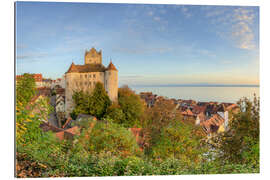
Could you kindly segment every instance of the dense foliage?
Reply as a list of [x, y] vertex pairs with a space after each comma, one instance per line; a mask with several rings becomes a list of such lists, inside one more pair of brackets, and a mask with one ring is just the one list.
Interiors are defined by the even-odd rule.
[[255, 95], [253, 102], [245, 98], [241, 99], [238, 103], [241, 112], [234, 114], [230, 124], [229, 130], [220, 135], [215, 138], [215, 140], [218, 146], [218, 149], [220, 149], [219, 158], [232, 163], [243, 163], [252, 165], [258, 168], [259, 166], [259, 123], [260, 116], [259, 115], [260, 106], [259, 101]]
[[24, 73], [16, 82], [16, 103], [20, 105], [20, 106], [24, 106], [27, 105], [34, 96], [36, 94], [36, 90], [35, 81], [32, 75], [27, 73]]
[[144, 106], [142, 100], [141, 100], [139, 95], [138, 95], [127, 86], [122, 86], [124, 87], [119, 88], [118, 93], [118, 102], [122, 111], [124, 115], [124, 117], [120, 122], [123, 126], [128, 127], [133, 127], [134, 125], [138, 126], [140, 124], [140, 120], [143, 114], [144, 110]]
[[89, 114], [94, 116], [100, 119], [104, 116], [107, 111], [107, 109], [111, 104], [111, 102], [104, 88], [102, 83], [98, 82], [97, 82], [95, 87], [92, 93], [85, 92], [81, 91], [77, 92], [74, 92], [73, 96], [74, 104], [75, 102], [75, 107], [72, 113], [73, 118], [75, 119], [76, 116], [81, 113], [84, 114]]
[[99, 121], [97, 122], [92, 120], [92, 123], [90, 120], [88, 127], [83, 130], [81, 135], [80, 136], [76, 141], [76, 146], [79, 144], [84, 148], [82, 149], [88, 153], [92, 154], [104, 152], [106, 153], [109, 152], [114, 155], [124, 156], [128, 156], [138, 154], [140, 154], [140, 151], [135, 139], [134, 138], [130, 131], [118, 124], [112, 123], [111, 120], [105, 121]]
[[[26, 85], [25, 90], [18, 90], [16, 102], [16, 147], [17, 153], [16, 162], [17, 177], [62, 177], [85, 176], [161, 175], [196, 174], [249, 173], [259, 173], [259, 101], [255, 98], [253, 103], [246, 99], [239, 101], [241, 111], [233, 115], [229, 131], [217, 136], [214, 148], [214, 159], [208, 146], [202, 142], [203, 137], [201, 131], [185, 121], [181, 115], [175, 111], [175, 105], [169, 101], [159, 102], [152, 108], [145, 109], [138, 96], [127, 87], [119, 88], [119, 104], [109, 104], [106, 97], [98, 98], [103, 92], [102, 88], [96, 91], [95, 98], [101, 101], [105, 101], [106, 106], [95, 104], [96, 109], [93, 114], [103, 116], [102, 120], [91, 120], [77, 123], [81, 128], [80, 135], [75, 136], [73, 140], [67, 140], [59, 141], [52, 132], [44, 132], [39, 128], [40, 124], [50, 112], [50, 107], [46, 98], [31, 104], [30, 101], [34, 96], [35, 89], [32, 83], [28, 83], [31, 77], [26, 75], [25, 82], [18, 82], [16, 86]], [[142, 152], [138, 146], [135, 138], [127, 128], [137, 124], [143, 128], [144, 137], [147, 145]], [[77, 112], [90, 112], [90, 106], [84, 107], [86, 102], [92, 103], [87, 98], [91, 99], [93, 95], [89, 95], [80, 92], [73, 97], [77, 103]]]
[[200, 136], [192, 126], [188, 124], [184, 124], [183, 122], [179, 121], [172, 121], [170, 124], [162, 128], [160, 136], [160, 138], [157, 142], [152, 148], [152, 154], [154, 158], [162, 158], [160, 159], [175, 158], [181, 160], [181, 162], [187, 165], [189, 165], [193, 163], [196, 164], [200, 163], [202, 159], [202, 154], [206, 152], [206, 150], [202, 142], [202, 136]]

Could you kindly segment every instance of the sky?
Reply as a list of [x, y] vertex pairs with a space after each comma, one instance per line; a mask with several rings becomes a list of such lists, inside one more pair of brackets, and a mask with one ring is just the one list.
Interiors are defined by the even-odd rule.
[[140, 85], [199, 84], [238, 84], [259, 85], [259, 7], [251, 6], [221, 6], [191, 5], [111, 4], [88, 3], [16, 2], [16, 73], [42, 73], [45, 78], [55, 79], [61, 77], [68, 69], [72, 62], [76, 64], [84, 64], [84, 52], [94, 47], [98, 50], [102, 50], [103, 63], [106, 67], [112, 59], [119, 72], [119, 84]]

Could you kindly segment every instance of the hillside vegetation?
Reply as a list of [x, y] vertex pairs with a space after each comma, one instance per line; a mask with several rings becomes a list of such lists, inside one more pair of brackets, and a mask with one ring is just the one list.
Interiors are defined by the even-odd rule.
[[[171, 104], [158, 103], [152, 108], [147, 108], [138, 95], [126, 86], [119, 89], [119, 100], [117, 104], [110, 102], [102, 84], [98, 84], [92, 94], [86, 94], [82, 92], [75, 93], [74, 98], [76, 106], [72, 114], [75, 118], [80, 112], [98, 117], [97, 122], [90, 118], [84, 124], [80, 124], [80, 135], [75, 136], [73, 140], [58, 140], [53, 132], [43, 132], [39, 126], [51, 110], [46, 98], [35, 103], [29, 103], [35, 95], [34, 79], [26, 73], [16, 86], [16, 177], [63, 177], [86, 176], [118, 176], [141, 175], [165, 175], [243, 173], [259, 173], [259, 100], [255, 97], [252, 102], [246, 98], [239, 100], [240, 112], [233, 115], [229, 131], [219, 134], [210, 141], [206, 141], [206, 137], [201, 129], [185, 121], [181, 115], [175, 111]], [[141, 143], [138, 143], [130, 128], [142, 128]], [[42, 111], [32, 111], [41, 107]]]

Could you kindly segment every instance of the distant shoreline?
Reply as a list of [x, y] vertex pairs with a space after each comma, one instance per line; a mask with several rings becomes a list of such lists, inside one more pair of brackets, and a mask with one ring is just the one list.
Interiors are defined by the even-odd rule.
[[176, 84], [172, 85], [128, 85], [131, 87], [258, 87], [259, 89], [260, 85], [228, 85], [218, 84], [220, 85], [212, 84], [201, 84], [203, 85], [197, 84]]

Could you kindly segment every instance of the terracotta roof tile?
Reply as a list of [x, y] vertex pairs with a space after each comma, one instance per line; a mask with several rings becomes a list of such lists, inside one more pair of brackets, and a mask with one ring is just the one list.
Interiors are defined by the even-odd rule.
[[79, 65], [75, 65], [73, 62], [70, 67], [66, 73], [79, 72], [79, 73], [90, 72], [105, 72], [106, 68], [101, 64], [89, 64]]
[[107, 68], [107, 70], [116, 70], [117, 72], [117, 70], [113, 63], [111, 61]]

